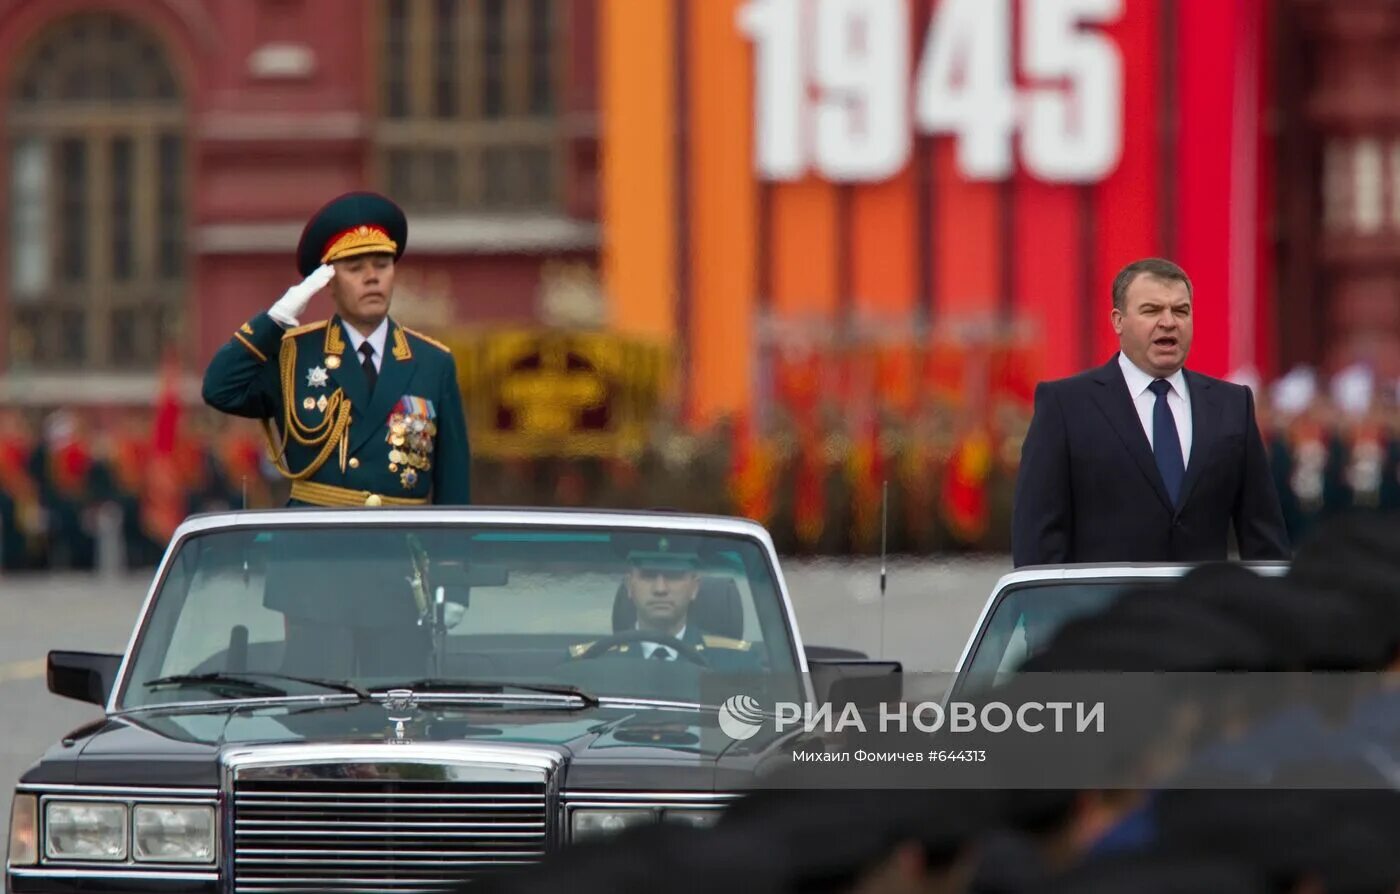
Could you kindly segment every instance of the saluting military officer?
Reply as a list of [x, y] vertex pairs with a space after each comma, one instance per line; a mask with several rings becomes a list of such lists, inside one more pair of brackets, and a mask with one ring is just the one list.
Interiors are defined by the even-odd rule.
[[[204, 402], [228, 414], [261, 419], [277, 469], [292, 482], [290, 505], [369, 506], [470, 503], [470, 458], [467, 429], [454, 360], [447, 346], [397, 323], [389, 316], [397, 261], [407, 244], [407, 222], [400, 207], [375, 192], [353, 192], [332, 200], [306, 224], [296, 253], [302, 283], [292, 287], [267, 311], [246, 322], [216, 354], [204, 376]], [[301, 324], [300, 319], [312, 296], [328, 284], [337, 312], [330, 320]]]

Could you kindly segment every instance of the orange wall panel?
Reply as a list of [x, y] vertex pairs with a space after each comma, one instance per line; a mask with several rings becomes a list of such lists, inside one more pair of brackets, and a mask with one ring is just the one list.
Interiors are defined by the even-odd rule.
[[690, 215], [690, 417], [701, 425], [746, 408], [751, 396], [755, 352], [757, 187], [752, 160], [752, 55], [734, 23], [737, 11], [747, 0], [687, 0], [689, 71], [688, 83], [689, 131], [687, 184]]
[[904, 320], [913, 316], [917, 302], [918, 276], [915, 180], [912, 169], [907, 169], [893, 180], [856, 188], [852, 201], [851, 265], [853, 296], [857, 317]]
[[839, 302], [838, 265], [838, 187], [813, 177], [800, 182], [777, 184], [771, 190], [769, 253], [771, 260], [772, 308], [775, 315], [788, 319], [834, 319]]
[[944, 138], [938, 142], [933, 151], [934, 205], [933, 215], [934, 289], [936, 303], [933, 311], [935, 322], [973, 318], [990, 320], [998, 313], [1002, 257], [999, 184], [966, 180], [956, 166], [956, 144]]
[[602, 145], [603, 217], [603, 274], [615, 329], [629, 334], [671, 339], [676, 333], [676, 157], [673, 127], [665, 123], [677, 121], [675, 79], [674, 0], [603, 0], [599, 8], [602, 48], [601, 102], [604, 123]]

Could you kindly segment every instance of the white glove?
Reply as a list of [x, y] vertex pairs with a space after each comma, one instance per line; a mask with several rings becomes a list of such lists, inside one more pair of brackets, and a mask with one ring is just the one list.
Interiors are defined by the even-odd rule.
[[447, 629], [455, 629], [462, 620], [466, 610], [464, 605], [454, 602], [448, 601], [444, 603], [444, 624]]
[[313, 296], [324, 287], [334, 277], [334, 267], [328, 264], [324, 264], [315, 270], [300, 283], [288, 289], [283, 295], [268, 311], [269, 316], [285, 328], [299, 326], [299, 318]]

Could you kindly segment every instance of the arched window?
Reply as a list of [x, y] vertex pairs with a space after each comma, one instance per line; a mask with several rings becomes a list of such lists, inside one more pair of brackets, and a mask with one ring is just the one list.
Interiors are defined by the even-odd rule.
[[554, 211], [562, 204], [562, 146], [558, 100], [564, 0], [384, 0], [380, 25], [380, 122], [377, 137], [381, 181], [389, 193], [413, 211]]
[[9, 117], [10, 207], [9, 249], [10, 359], [11, 369], [60, 370], [147, 370], [156, 367], [165, 346], [178, 338], [185, 284], [186, 177], [183, 100], [160, 42], [137, 23], [114, 13], [85, 13], [58, 22], [29, 47], [12, 85]]

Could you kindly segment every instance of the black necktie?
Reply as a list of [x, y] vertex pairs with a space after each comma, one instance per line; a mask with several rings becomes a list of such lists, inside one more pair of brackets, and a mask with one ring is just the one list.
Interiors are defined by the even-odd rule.
[[654, 660], [663, 660], [668, 661], [672, 660], [670, 651], [667, 647], [656, 645], [650, 657]]
[[1149, 388], [1156, 396], [1153, 417], [1153, 447], [1156, 463], [1172, 504], [1177, 504], [1185, 469], [1180, 440], [1167, 396], [1171, 389], [1170, 383], [1161, 378], [1150, 383]]
[[374, 348], [367, 340], [360, 345], [359, 351], [363, 357], [362, 366], [368, 386], [368, 390], [373, 393], [377, 380], [377, 370], [374, 363]]

